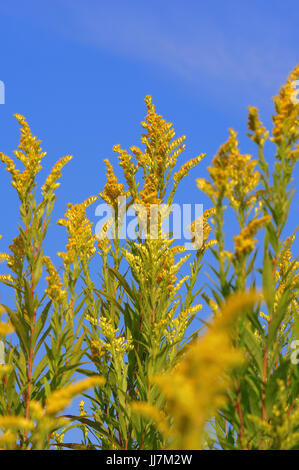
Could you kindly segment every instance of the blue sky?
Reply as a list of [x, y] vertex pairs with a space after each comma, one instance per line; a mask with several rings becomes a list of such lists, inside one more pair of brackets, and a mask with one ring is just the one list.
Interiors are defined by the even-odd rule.
[[[116, 159], [111, 146], [118, 144], [125, 148], [140, 144], [141, 121], [145, 115], [144, 96], [151, 94], [159, 112], [174, 124], [177, 135], [187, 135], [186, 151], [182, 156], [182, 162], [205, 151], [207, 157], [189, 176], [177, 194], [177, 203], [198, 202], [209, 208], [208, 200], [196, 189], [195, 178], [206, 175], [206, 168], [219, 146], [226, 140], [229, 126], [239, 132], [242, 153], [254, 152], [254, 147], [246, 136], [247, 105], [259, 106], [263, 121], [269, 126], [273, 109], [271, 97], [276, 93], [290, 71], [299, 62], [298, 35], [299, 5], [297, 0], [230, 0], [198, 1], [194, 0], [110, 1], [80, 0], [23, 1], [0, 2], [0, 45], [1, 55], [0, 78], [5, 84], [6, 102], [0, 106], [0, 150], [10, 155], [17, 146], [19, 137], [18, 125], [12, 114], [17, 113], [25, 115], [35, 135], [40, 138], [47, 153], [41, 178], [45, 177], [56, 160], [67, 153], [75, 156], [65, 169], [47, 241], [50, 256], [62, 249], [65, 239], [64, 229], [55, 225], [55, 221], [64, 215], [67, 202], [80, 202], [89, 196], [100, 192], [105, 182], [104, 158]], [[18, 217], [18, 201], [5, 170], [0, 165], [0, 232], [3, 236], [0, 251], [5, 251], [17, 229]], [[299, 206], [296, 195], [291, 210], [290, 231], [296, 226]], [[96, 224], [97, 220], [92, 208], [88, 215]]]

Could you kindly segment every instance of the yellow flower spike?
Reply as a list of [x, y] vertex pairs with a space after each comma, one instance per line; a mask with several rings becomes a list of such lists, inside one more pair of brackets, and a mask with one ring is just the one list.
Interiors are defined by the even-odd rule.
[[46, 280], [48, 282], [48, 286], [46, 292], [52, 301], [56, 301], [62, 304], [67, 297], [67, 292], [61, 288], [63, 288], [63, 284], [58, 273], [51, 260], [48, 256], [43, 256], [43, 262], [45, 266], [48, 273]]
[[41, 169], [41, 160], [47, 154], [41, 150], [40, 141], [34, 136], [32, 134], [30, 128], [24, 117], [18, 114], [14, 114], [21, 127], [21, 136], [18, 150], [14, 151], [15, 156], [21, 161], [25, 168], [23, 172], [20, 172], [20, 170], [16, 169], [14, 161], [9, 157], [0, 152], [0, 160], [6, 164], [6, 169], [11, 174], [12, 186], [17, 190], [20, 200], [23, 201], [28, 193], [30, 188], [35, 184], [34, 181], [36, 175]]
[[0, 253], [0, 263], [5, 261], [10, 262], [12, 261], [12, 256], [8, 254], [4, 253]]
[[269, 135], [269, 133], [263, 125], [259, 118], [258, 111], [257, 107], [253, 107], [249, 106], [248, 125], [248, 129], [252, 132], [247, 134], [251, 139], [253, 141], [259, 145], [263, 145], [267, 139]]
[[299, 137], [299, 104], [293, 99], [295, 91], [293, 84], [299, 77], [299, 63], [290, 74], [285, 85], [280, 90], [279, 94], [274, 98], [274, 102], [276, 114], [273, 117], [274, 128], [273, 129], [273, 138], [270, 138], [279, 146], [285, 139], [288, 143], [288, 145], [293, 145]]
[[233, 129], [229, 129], [229, 138], [219, 149], [212, 161], [212, 166], [208, 167], [209, 172], [212, 183], [203, 178], [197, 179], [197, 186], [210, 197], [215, 205], [220, 198], [227, 198], [230, 202], [232, 207], [237, 211], [241, 205], [245, 207], [252, 206], [254, 202], [251, 192], [256, 189], [259, 182], [259, 172], [254, 170], [257, 162], [252, 160], [250, 155], [242, 155], [239, 150], [238, 143], [237, 134]]
[[251, 220], [248, 225], [241, 231], [240, 235], [234, 236], [235, 248], [234, 257], [239, 258], [250, 254], [254, 250], [257, 240], [253, 238], [256, 233], [271, 220], [271, 216], [264, 216], [259, 219]]
[[91, 376], [91, 377], [73, 384], [67, 386], [61, 389], [55, 391], [47, 398], [46, 405], [46, 415], [54, 415], [64, 410], [70, 403], [73, 398], [77, 395], [88, 389], [96, 386], [100, 386], [104, 385], [105, 381], [104, 377], [96, 376]]
[[30, 402], [30, 410], [32, 414], [32, 417], [38, 421], [42, 419], [43, 418], [45, 414], [45, 410], [44, 409], [38, 401], [32, 400]]
[[[241, 365], [244, 360], [243, 353], [233, 347], [230, 335], [230, 327], [235, 323], [237, 316], [241, 315], [247, 307], [251, 307], [256, 301], [260, 300], [260, 294], [249, 290], [249, 292], [232, 295], [223, 306], [214, 322], [204, 335], [191, 344], [181, 360], [171, 371], [153, 375], [150, 380], [152, 384], [158, 385], [166, 400], [165, 414], [164, 421], [166, 427], [169, 418], [172, 423], [169, 436], [171, 449], [200, 449], [204, 447], [205, 426], [208, 419], [214, 415], [216, 411], [226, 403], [226, 391], [231, 383], [230, 372], [231, 368]], [[137, 402], [133, 404], [133, 409], [152, 419], [163, 434], [160, 422], [161, 412], [152, 405]]]
[[0, 337], [4, 337], [12, 333], [14, 330], [13, 326], [9, 323], [5, 322], [0, 322]]
[[184, 164], [182, 166], [179, 171], [174, 174], [173, 178], [176, 183], [180, 182], [184, 177], [188, 175], [189, 171], [200, 163], [202, 159], [207, 155], [203, 153], [203, 154], [200, 155], [190, 160]]
[[25, 254], [25, 249], [22, 235], [20, 233], [18, 236], [13, 239], [13, 242], [9, 247], [12, 253], [11, 257], [7, 264], [11, 269], [13, 272], [17, 274], [18, 272], [22, 270]]
[[14, 278], [10, 275], [0, 275], [0, 282], [6, 283], [10, 283], [13, 284], [14, 282]]
[[68, 208], [65, 215], [65, 219], [58, 219], [58, 224], [66, 227], [68, 235], [67, 253], [57, 253], [63, 260], [66, 265], [70, 265], [79, 257], [82, 259], [87, 259], [95, 254], [96, 250], [94, 244], [96, 240], [96, 236], [92, 230], [92, 223], [86, 218], [86, 208], [96, 201], [98, 197], [94, 196], [89, 198], [80, 204], [74, 205], [70, 203], [68, 204]]
[[136, 185], [135, 180], [135, 175], [137, 171], [138, 168], [132, 162], [132, 156], [126, 152], [127, 151], [121, 149], [120, 145], [116, 145], [113, 147], [113, 151], [118, 154], [119, 165], [123, 168], [124, 176], [129, 187], [130, 191], [134, 192], [134, 189]]
[[0, 428], [4, 429], [15, 430], [31, 430], [34, 428], [34, 424], [32, 421], [20, 416], [15, 416], [9, 415], [11, 416], [0, 416]]
[[16, 444], [18, 437], [17, 433], [10, 431], [12, 430], [7, 430], [1, 435], [0, 436], [0, 450], [2, 450], [2, 445], [6, 445], [11, 446], [14, 448], [16, 447]]
[[113, 207], [116, 208], [118, 204], [118, 197], [125, 195], [124, 186], [123, 184], [119, 183], [117, 178], [114, 172], [114, 168], [110, 162], [109, 159], [105, 159], [106, 167], [107, 170], [106, 175], [107, 181], [104, 188], [103, 192], [99, 194], [102, 199], [108, 204]]
[[62, 175], [61, 171], [62, 169], [73, 157], [69, 155], [63, 157], [59, 160], [56, 163], [53, 167], [44, 184], [41, 189], [43, 193], [47, 193], [53, 191], [61, 184], [56, 182]]
[[[211, 227], [207, 221], [209, 218], [215, 214], [215, 208], [210, 208], [212, 209], [205, 210], [202, 216], [195, 220], [191, 224], [188, 228], [192, 235], [192, 242], [198, 249], [203, 248], [208, 248], [207, 242], [211, 229]], [[211, 239], [210, 246], [213, 246], [215, 243]], [[202, 243], [200, 246], [200, 241]]]

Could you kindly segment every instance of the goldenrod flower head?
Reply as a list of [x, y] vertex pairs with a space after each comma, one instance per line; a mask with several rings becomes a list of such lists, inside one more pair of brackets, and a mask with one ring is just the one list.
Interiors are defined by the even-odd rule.
[[253, 238], [258, 231], [260, 229], [264, 226], [271, 220], [271, 216], [264, 216], [259, 219], [255, 219], [249, 222], [249, 224], [241, 231], [240, 235], [234, 236], [235, 250], [234, 257], [239, 259], [241, 257], [249, 255], [255, 248], [255, 244], [257, 240]]
[[[206, 242], [208, 240], [211, 229], [211, 227], [207, 221], [209, 217], [213, 216], [215, 213], [215, 208], [210, 208], [212, 209], [205, 210], [202, 216], [195, 220], [191, 224], [188, 228], [191, 233], [192, 237], [192, 241], [199, 250], [200, 247], [204, 249], [208, 247]], [[212, 240], [209, 242], [213, 242]], [[213, 243], [210, 244], [213, 245]]]
[[19, 234], [18, 236], [13, 239], [13, 242], [9, 247], [12, 253], [8, 262], [8, 265], [14, 273], [22, 272], [25, 254], [25, 248], [23, 239], [22, 234]]
[[63, 157], [59, 160], [56, 163], [53, 167], [44, 184], [41, 189], [43, 193], [47, 193], [52, 192], [58, 187], [59, 187], [60, 183], [57, 183], [57, 181], [62, 175], [61, 171], [62, 169], [73, 157], [69, 155]]
[[121, 149], [120, 145], [116, 145], [113, 147], [113, 151], [118, 154], [119, 165], [120, 165], [123, 170], [124, 176], [128, 185], [129, 189], [131, 193], [134, 193], [136, 185], [135, 179], [135, 175], [138, 169], [138, 167], [130, 160], [132, 160], [132, 156], [126, 151], [122, 149]]
[[14, 278], [10, 275], [0, 275], [0, 282], [2, 282], [6, 284], [7, 283], [14, 284]]
[[276, 114], [273, 117], [274, 128], [273, 129], [273, 140], [278, 146], [284, 142], [285, 142], [291, 147], [299, 139], [299, 104], [293, 99], [295, 92], [293, 84], [299, 77], [299, 66], [298, 64], [290, 74], [285, 85], [280, 90], [279, 94], [274, 98], [274, 102]]
[[208, 195], [215, 204], [220, 199], [226, 197], [230, 202], [232, 207], [237, 210], [242, 204], [245, 208], [253, 204], [251, 192], [257, 187], [259, 180], [259, 175], [258, 171], [253, 171], [256, 165], [256, 161], [251, 159], [251, 156], [246, 154], [244, 155], [240, 154], [238, 146], [237, 134], [233, 129], [229, 129], [229, 139], [219, 149], [212, 162], [212, 166], [208, 167], [209, 172], [212, 182], [206, 180], [201, 178], [196, 180], [198, 187]]
[[51, 300], [55, 302], [55, 301], [62, 304], [67, 297], [67, 292], [63, 288], [63, 284], [59, 275], [51, 260], [48, 256], [43, 256], [43, 262], [45, 266], [48, 273], [46, 280], [48, 283], [48, 288], [45, 290]]
[[269, 133], [263, 125], [259, 118], [258, 111], [259, 110], [255, 107], [251, 107], [250, 105], [249, 110], [248, 123], [248, 127], [251, 132], [252, 133], [248, 133], [248, 136], [255, 142], [259, 145], [263, 145], [267, 139], [269, 134]]
[[179, 171], [174, 174], [173, 178], [176, 183], [177, 183], [183, 179], [189, 172], [191, 169], [198, 165], [204, 157], [207, 154], [202, 154], [190, 160], [184, 164], [182, 166]]
[[68, 234], [67, 253], [57, 253], [63, 259], [65, 264], [68, 265], [72, 264], [76, 258], [87, 259], [94, 254], [96, 250], [94, 244], [96, 237], [92, 232], [92, 223], [86, 218], [86, 208], [92, 204], [98, 198], [95, 196], [89, 198], [81, 204], [72, 205], [71, 203], [68, 204], [68, 208], [65, 215], [65, 219], [58, 220], [58, 224], [66, 227]]
[[80, 416], [86, 416], [86, 411], [84, 409], [84, 405], [85, 403], [82, 399], [79, 404], [80, 410]]
[[119, 183], [117, 178], [114, 172], [114, 169], [108, 158], [104, 160], [107, 171], [106, 173], [107, 181], [104, 188], [103, 192], [99, 194], [102, 199], [108, 204], [113, 207], [116, 208], [118, 204], [118, 197], [125, 195], [124, 186], [123, 184]]
[[18, 150], [14, 151], [15, 156], [22, 162], [25, 168], [21, 174], [20, 170], [16, 169], [14, 161], [9, 157], [0, 152], [0, 160], [6, 164], [6, 168], [11, 175], [12, 181], [12, 185], [17, 190], [20, 200], [23, 201], [26, 197], [27, 193], [35, 186], [35, 177], [41, 169], [41, 160], [47, 154], [41, 151], [40, 142], [36, 137], [32, 135], [30, 128], [24, 117], [16, 113], [15, 116], [21, 126], [21, 136]]

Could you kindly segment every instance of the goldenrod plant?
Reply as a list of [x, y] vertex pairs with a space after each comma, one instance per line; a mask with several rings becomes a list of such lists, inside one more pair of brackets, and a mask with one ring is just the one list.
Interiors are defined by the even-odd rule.
[[[249, 107], [248, 135], [257, 147], [256, 155], [242, 154], [236, 132], [230, 128], [227, 142], [221, 146], [208, 167], [208, 177], [196, 179], [198, 188], [210, 198], [210, 205], [189, 227], [192, 250], [187, 249], [164, 225], [177, 202], [177, 188], [192, 170], [199, 175], [204, 153], [178, 166], [178, 160], [185, 148], [185, 136], [176, 138], [173, 126], [158, 114], [150, 96], [145, 98], [146, 112], [140, 148], [134, 145], [127, 151], [117, 144], [113, 149], [117, 155], [118, 169], [106, 158], [107, 181], [101, 193], [78, 204], [68, 204], [64, 218], [57, 221], [68, 232], [65, 251], [58, 251], [60, 267], [45, 252], [45, 238], [53, 209], [62, 168], [72, 158], [67, 156], [58, 161], [37, 194], [36, 178], [45, 155], [23, 116], [15, 115], [21, 127], [21, 141], [15, 156], [26, 168], [20, 173], [13, 158], [0, 154], [19, 197], [21, 225], [8, 254], [0, 254], [0, 261], [5, 261], [11, 272], [0, 275], [0, 279], [14, 293], [15, 307], [2, 305], [7, 320], [0, 323], [1, 348], [0, 447], [11, 449], [101, 449], [105, 450], [186, 449], [262, 450], [299, 449], [299, 376], [298, 361], [299, 320], [298, 309], [299, 263], [290, 251], [297, 231], [286, 233], [290, 206], [294, 192], [292, 183], [294, 167], [299, 157], [299, 105], [293, 85], [299, 75], [298, 65], [274, 99], [273, 128], [271, 134], [262, 123], [257, 108]], [[88, 206], [102, 200], [111, 213], [99, 231], [95, 230], [86, 213]], [[230, 241], [226, 228], [227, 218], [236, 219], [237, 232]], [[65, 438], [74, 426], [82, 432], [81, 442], [73, 442]], [[66, 410], [74, 396], [80, 397], [79, 414]], [[128, 214], [136, 214], [134, 225], [130, 222], [130, 235], [125, 231]], [[202, 303], [211, 311], [210, 319], [201, 315]], [[208, 279], [201, 271], [204, 261], [209, 267]]]
[[[15, 115], [21, 127], [21, 137], [19, 147], [13, 154], [23, 164], [24, 170], [20, 172], [12, 158], [1, 153], [0, 157], [11, 177], [12, 186], [16, 189], [20, 202], [20, 220], [19, 232], [10, 246], [10, 253], [1, 255], [1, 260], [6, 260], [11, 274], [1, 275], [0, 280], [14, 291], [15, 307], [2, 306], [9, 318], [9, 323], [3, 324], [2, 329], [14, 328], [12, 339], [5, 338], [1, 376], [0, 412], [1, 416], [0, 427], [9, 430], [8, 443], [20, 449], [37, 448], [49, 448], [51, 439], [51, 433], [57, 429], [58, 425], [53, 417], [57, 412], [47, 411], [47, 404], [55, 392], [63, 390], [72, 397], [71, 389], [63, 389], [74, 380], [74, 374], [79, 365], [84, 353], [83, 345], [84, 335], [80, 333], [81, 319], [74, 321], [76, 313], [73, 286], [80, 273], [68, 271], [63, 283], [51, 260], [44, 252], [44, 242], [55, 200], [55, 191], [59, 185], [58, 180], [61, 176], [61, 169], [72, 157], [65, 156], [57, 162], [41, 188], [40, 203], [36, 199], [36, 176], [41, 169], [41, 161], [45, 155], [40, 146], [41, 142], [33, 135], [24, 117]], [[47, 273], [46, 280], [48, 285], [44, 293], [38, 289], [44, 267]], [[33, 419], [37, 419], [39, 431], [36, 435]], [[15, 440], [11, 438], [10, 429], [17, 431]], [[61, 411], [59, 401], [57, 411]], [[6, 442], [5, 433], [2, 439]]]

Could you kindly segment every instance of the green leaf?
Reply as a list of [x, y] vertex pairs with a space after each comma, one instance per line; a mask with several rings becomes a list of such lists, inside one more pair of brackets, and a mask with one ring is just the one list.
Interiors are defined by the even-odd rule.
[[13, 311], [7, 306], [2, 304], [2, 306], [6, 311], [18, 337], [25, 354], [28, 358], [29, 355], [29, 342], [28, 327], [24, 320], [21, 318]]

